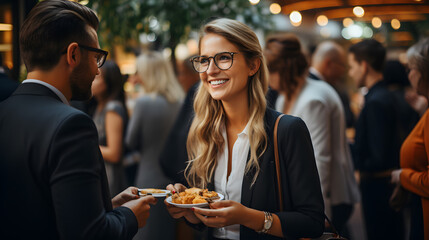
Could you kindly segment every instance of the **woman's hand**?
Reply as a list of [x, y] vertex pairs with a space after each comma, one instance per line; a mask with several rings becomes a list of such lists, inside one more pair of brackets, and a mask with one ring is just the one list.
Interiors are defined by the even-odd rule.
[[[175, 206], [168, 203], [167, 200], [164, 200], [164, 204], [166, 205], [167, 210], [172, 217], [176, 219], [183, 217], [184, 217], [191, 223], [196, 224], [200, 223], [200, 221], [195, 215], [191, 209], [181, 208], [175, 207]], [[186, 187], [182, 184], [178, 183], [174, 184], [175, 185], [169, 184], [165, 189], [170, 190], [174, 195], [174, 193], [178, 193], [186, 190]]]
[[166, 189], [171, 191], [173, 194], [176, 193], [182, 192], [186, 190], [186, 188], [183, 184], [177, 183], [176, 184], [172, 185], [174, 184], [169, 184], [166, 188]]
[[[235, 224], [248, 225], [245, 224], [247, 212], [248, 208], [237, 202], [229, 200], [219, 201], [210, 204], [210, 209], [196, 208], [192, 208], [194, 212], [196, 217], [208, 227], [213, 227], [218, 228], [228, 226]], [[261, 223], [264, 221], [262, 219]]]
[[131, 200], [134, 200], [139, 198], [138, 192], [138, 188], [134, 187], [129, 187], [117, 195], [112, 199], [112, 204], [113, 208], [114, 208], [118, 207]]

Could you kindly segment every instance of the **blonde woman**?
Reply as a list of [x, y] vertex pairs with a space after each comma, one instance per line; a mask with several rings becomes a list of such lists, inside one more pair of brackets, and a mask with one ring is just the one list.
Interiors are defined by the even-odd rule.
[[[161, 53], [155, 52], [146, 52], [137, 58], [137, 75], [143, 86], [146, 94], [136, 100], [136, 104], [130, 120], [126, 137], [126, 144], [130, 149], [139, 151], [141, 158], [137, 172], [135, 186], [142, 188], [163, 188], [167, 185], [169, 181], [162, 171], [159, 161], [159, 157], [169, 132], [180, 109], [184, 94], [174, 75], [170, 62], [163, 57]], [[162, 204], [158, 204], [151, 209], [151, 217], [148, 221], [146, 227], [139, 230], [135, 239], [174, 239], [174, 221], [169, 221], [168, 214]]]
[[[225, 200], [212, 203], [210, 209], [195, 208], [191, 209], [177, 208], [165, 202], [169, 211], [173, 218], [185, 217], [187, 221], [200, 227], [204, 225], [209, 227], [209, 239], [276, 239], [280, 237], [298, 238], [303, 237], [316, 237], [322, 234], [324, 223], [324, 209], [319, 179], [315, 163], [314, 155], [308, 130], [301, 119], [290, 116], [284, 116], [279, 123], [278, 134], [284, 211], [280, 212], [277, 198], [273, 143], [273, 128], [279, 113], [266, 107], [265, 95], [268, 87], [267, 68], [257, 36], [249, 27], [235, 20], [217, 19], [202, 27], [199, 45], [199, 55], [192, 60], [194, 69], [200, 73], [201, 85], [197, 91], [194, 103], [195, 116], [188, 136], [187, 147], [190, 160], [185, 173], [189, 185], [214, 190], [224, 194]], [[183, 191], [185, 187], [180, 184], [166, 186], [171, 191]]]

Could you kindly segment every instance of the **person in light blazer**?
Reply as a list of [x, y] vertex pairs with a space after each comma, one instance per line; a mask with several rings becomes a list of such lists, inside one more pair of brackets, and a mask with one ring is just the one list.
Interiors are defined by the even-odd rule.
[[343, 236], [349, 236], [346, 224], [352, 213], [354, 206], [360, 199], [360, 195], [357, 183], [354, 176], [354, 168], [350, 150], [345, 133], [346, 125], [345, 116], [342, 103], [338, 94], [329, 84], [323, 81], [308, 78], [308, 63], [302, 50], [300, 42], [296, 36], [291, 34], [279, 34], [268, 37], [264, 53], [270, 73], [270, 85], [273, 90], [277, 90], [279, 94], [275, 102], [276, 110], [288, 114], [302, 118], [308, 127], [314, 148], [316, 162], [321, 182], [322, 191], [325, 203], [326, 214], [331, 217], [333, 224]]
[[[192, 59], [195, 70], [200, 73], [201, 83], [197, 91], [194, 102], [195, 115], [188, 135], [187, 146], [189, 161], [185, 174], [189, 186], [207, 188], [223, 194], [226, 199], [210, 204], [212, 209], [195, 208], [191, 209], [178, 208], [165, 201], [166, 206], [173, 218], [185, 217], [188, 222], [196, 227], [209, 227], [208, 239], [268, 239], [317, 237], [322, 234], [324, 227], [324, 205], [310, 137], [307, 128], [301, 119], [288, 115], [281, 118], [278, 128], [278, 140], [283, 201], [284, 211], [279, 211], [280, 203], [278, 197], [273, 140], [273, 130], [275, 122], [280, 113], [266, 107], [265, 95], [268, 89], [268, 73], [261, 47], [255, 33], [247, 26], [235, 20], [225, 19], [215, 19], [202, 27], [199, 45], [199, 56]], [[185, 186], [178, 184], [171, 184], [166, 188], [173, 191], [183, 191]]]

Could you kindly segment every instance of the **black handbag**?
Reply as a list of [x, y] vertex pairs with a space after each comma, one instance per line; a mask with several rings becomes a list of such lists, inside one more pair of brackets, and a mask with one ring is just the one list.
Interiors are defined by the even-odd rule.
[[[274, 150], [275, 160], [276, 176], [278, 192], [279, 207], [280, 211], [283, 211], [283, 200], [281, 182], [280, 166], [279, 157], [278, 145], [277, 132], [278, 124], [280, 120], [285, 114], [281, 114], [276, 120], [274, 128]], [[330, 232], [324, 232], [321, 236], [317, 238], [312, 238], [315, 240], [332, 240], [336, 239], [347, 240], [346, 238], [341, 237], [336, 229], [327, 216], [324, 214], [325, 218], [329, 224], [333, 231], [332, 233]]]

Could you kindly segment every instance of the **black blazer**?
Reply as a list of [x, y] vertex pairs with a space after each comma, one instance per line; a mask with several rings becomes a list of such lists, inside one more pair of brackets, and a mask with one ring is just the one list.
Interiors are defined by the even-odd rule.
[[399, 168], [400, 134], [400, 125], [398, 116], [398, 106], [396, 103], [395, 97], [387, 88], [385, 82], [381, 81], [371, 87], [365, 97], [365, 103], [356, 124], [356, 133], [355, 142], [353, 149], [355, 164], [356, 169], [365, 172], [376, 172]]
[[112, 209], [103, 159], [99, 150], [97, 132], [94, 124], [89, 116], [65, 104], [49, 89], [42, 85], [34, 83], [25, 83], [20, 85], [10, 98], [0, 103], [0, 189], [1, 193], [0, 202], [1, 221], [0, 226], [0, 239], [25, 239], [29, 237], [33, 239], [131, 239], [137, 231], [137, 222], [136, 218], [130, 209], [123, 207]]
[[[268, 145], [266, 150], [259, 160], [260, 170], [258, 177], [255, 183], [251, 185], [255, 171], [249, 172], [244, 176], [242, 187], [241, 203], [247, 207], [263, 211], [268, 211], [276, 214], [280, 219], [282, 227], [283, 233], [286, 239], [293, 239], [305, 237], [318, 237], [323, 233], [324, 227], [324, 205], [319, 178], [316, 166], [314, 154], [310, 136], [305, 123], [299, 118], [287, 115], [282, 117], [278, 127], [278, 142], [281, 172], [282, 178], [282, 188], [284, 212], [280, 212], [278, 199], [273, 140], [273, 133], [275, 121], [280, 114], [272, 109], [267, 109], [265, 116], [265, 127], [268, 138]], [[240, 239], [280, 239], [271, 235], [259, 234], [253, 230], [240, 225]], [[210, 189], [214, 189], [213, 181], [211, 181]], [[210, 229], [209, 231], [209, 239], [212, 235]]]

